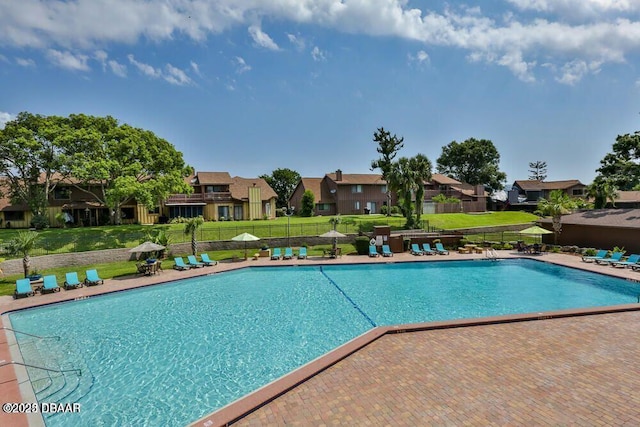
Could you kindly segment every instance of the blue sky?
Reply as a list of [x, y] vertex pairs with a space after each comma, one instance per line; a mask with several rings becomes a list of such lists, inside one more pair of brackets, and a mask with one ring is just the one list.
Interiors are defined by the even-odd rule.
[[640, 130], [640, 1], [628, 0], [488, 0], [483, 2], [376, 0], [78, 0], [74, 1], [0, 0], [0, 126], [22, 111], [48, 115], [88, 114], [113, 116], [124, 123], [151, 130], [183, 151], [186, 161], [200, 171], [227, 171], [233, 175], [252, 177], [286, 166], [305, 176], [321, 176], [338, 168], [347, 173], [368, 173], [371, 160], [378, 156], [372, 139], [375, 129], [382, 126], [406, 140], [402, 155], [426, 154], [435, 166], [443, 145], [472, 137], [492, 140], [501, 155], [501, 169], [507, 173], [507, 183], [528, 177], [528, 162], [542, 159], [548, 163], [548, 180], [576, 178], [590, 184], [603, 156], [610, 151], [617, 135]]

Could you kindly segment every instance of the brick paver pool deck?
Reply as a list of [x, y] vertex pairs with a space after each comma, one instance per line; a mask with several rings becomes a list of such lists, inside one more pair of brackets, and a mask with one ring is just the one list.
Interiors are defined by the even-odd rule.
[[[472, 322], [473, 326], [463, 326], [464, 321], [432, 323], [405, 328], [416, 332], [395, 333], [400, 328], [372, 331], [272, 384], [193, 424], [205, 426], [223, 425], [234, 420], [234, 425], [314, 425], [555, 425], [640, 425], [640, 379], [638, 357], [640, 353], [640, 304], [616, 307], [620, 312], [605, 313], [553, 318], [546, 313], [522, 322], [517, 315], [499, 319], [508, 323]], [[156, 276], [108, 280], [101, 286], [17, 300], [0, 296], [0, 312], [142, 286], [253, 265], [386, 262], [390, 259], [345, 256], [337, 260], [248, 261], [183, 272], [168, 270]], [[29, 386], [17, 366], [0, 367], [0, 403], [29, 401], [19, 389]], [[546, 253], [538, 259], [567, 266], [602, 272], [636, 281], [640, 279], [640, 272], [582, 263], [579, 257]], [[481, 258], [485, 255], [461, 255], [453, 253], [447, 257], [417, 257], [397, 253], [393, 262]], [[0, 425], [41, 425], [41, 418], [0, 414]], [[0, 332], [0, 360], [10, 360], [8, 340]], [[514, 257], [518, 254], [502, 252], [500, 257]]]

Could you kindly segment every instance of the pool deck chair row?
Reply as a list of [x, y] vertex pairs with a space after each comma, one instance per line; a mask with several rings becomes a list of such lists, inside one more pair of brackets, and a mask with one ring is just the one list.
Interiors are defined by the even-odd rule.
[[416, 255], [433, 255], [437, 254], [442, 255], [449, 255], [449, 250], [445, 249], [442, 243], [435, 243], [435, 249], [431, 248], [430, 244], [424, 243], [421, 248], [418, 244], [411, 244], [411, 254]]
[[[283, 255], [281, 248], [275, 247], [277, 248], [273, 248], [270, 259], [273, 260], [289, 260], [293, 259], [295, 255], [292, 247], [285, 247]], [[299, 259], [307, 259], [307, 247], [300, 247], [297, 257]]]
[[200, 255], [201, 261], [197, 260], [196, 256], [192, 255], [187, 256], [187, 260], [186, 264], [182, 257], [174, 257], [174, 269], [183, 271], [188, 270], [192, 268], [199, 268], [207, 266], [214, 266], [218, 262], [209, 258], [208, 254], [205, 253]]
[[[47, 275], [42, 278], [41, 286], [33, 287], [31, 281], [27, 278], [16, 280], [16, 289], [14, 293], [14, 298], [34, 296], [38, 291], [42, 294], [57, 292], [59, 292], [61, 288], [58, 284], [57, 279], [55, 275]], [[96, 270], [86, 270], [86, 277], [83, 282], [79, 280], [77, 272], [70, 272], [66, 273], [63, 286], [65, 290], [75, 289], [87, 285], [87, 286], [103, 284], [104, 280], [100, 278]]]

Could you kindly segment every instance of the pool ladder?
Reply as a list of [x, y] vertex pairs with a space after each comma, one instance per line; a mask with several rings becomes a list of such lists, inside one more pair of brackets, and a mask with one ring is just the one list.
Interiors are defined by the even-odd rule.
[[486, 255], [487, 259], [494, 261], [497, 261], [498, 259], [498, 255], [494, 248], [488, 248], [486, 251]]

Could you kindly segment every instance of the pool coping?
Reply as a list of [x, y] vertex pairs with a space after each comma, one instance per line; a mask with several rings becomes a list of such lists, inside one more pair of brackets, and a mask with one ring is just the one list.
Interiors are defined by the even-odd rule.
[[[377, 327], [270, 383], [190, 424], [192, 426], [203, 426], [226, 425], [240, 419], [312, 377], [387, 334], [426, 331], [431, 330], [550, 319], [556, 318], [614, 313], [640, 310], [640, 304], [622, 305], [502, 316]], [[15, 300], [10, 303], [0, 300], [0, 320], [5, 328], [9, 323], [8, 314], [17, 311], [73, 301], [156, 285], [167, 284], [180, 280], [251, 268], [272, 267], [380, 264], [415, 262], [488, 261], [484, 254], [458, 254], [452, 251], [450, 256], [414, 256], [407, 253], [397, 254], [392, 258], [371, 258], [367, 256], [345, 256], [339, 260], [313, 257], [303, 260], [272, 261], [233, 263], [219, 263], [215, 268], [200, 268], [182, 272], [167, 270], [162, 277], [139, 277], [135, 275], [126, 276], [136, 281], [124, 284], [120, 283], [115, 290], [106, 283], [119, 283], [119, 279], [106, 280], [104, 285], [83, 289], [91, 295], [82, 294], [76, 291], [70, 291], [71, 298], [62, 298], [63, 291], [33, 298]], [[592, 263], [582, 262], [580, 257], [564, 254], [551, 254], [533, 255], [510, 252], [500, 254], [499, 259], [527, 259], [595, 273], [640, 283], [640, 275], [627, 269], [613, 268]], [[10, 396], [12, 402], [32, 402], [33, 390], [23, 390], [25, 384], [19, 382], [26, 374], [26, 369], [15, 364], [11, 373], [5, 372], [0, 387], [0, 395]], [[4, 421], [13, 420], [10, 425], [19, 426], [43, 426], [43, 417], [26, 417], [22, 414], [5, 414], [0, 411], [0, 424]], [[9, 335], [6, 342], [0, 342], [0, 353], [9, 351]], [[22, 384], [16, 394], [15, 384]], [[13, 387], [8, 393], [3, 387]], [[256, 394], [259, 399], [266, 399], [259, 403]], [[4, 335], [12, 334], [9, 330]]]

